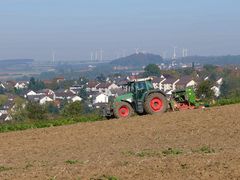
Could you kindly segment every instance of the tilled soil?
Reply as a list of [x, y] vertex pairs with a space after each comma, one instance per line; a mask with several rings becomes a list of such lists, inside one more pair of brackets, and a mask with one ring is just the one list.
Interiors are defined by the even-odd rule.
[[17, 132], [4, 133], [0, 134], [0, 179], [93, 179], [114, 179], [114, 177], [121, 180], [130, 179], [144, 179], [142, 180], [164, 179], [240, 179], [240, 105], [230, 105], [232, 106], [217, 107], [209, 109], [166, 113], [162, 115], [144, 116], [137, 116], [127, 120], [114, 120], [90, 123], [83, 123], [66, 126], [41, 129], [36, 129]]

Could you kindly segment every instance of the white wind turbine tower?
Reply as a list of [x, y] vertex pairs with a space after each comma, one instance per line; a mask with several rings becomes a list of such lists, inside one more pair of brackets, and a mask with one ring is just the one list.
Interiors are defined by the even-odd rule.
[[100, 61], [103, 61], [103, 50], [101, 48], [100, 53]]
[[94, 56], [92, 51], [90, 54], [91, 61], [93, 61], [93, 56]]
[[182, 52], [183, 54], [182, 55], [183, 57], [187, 57], [188, 55], [188, 49], [187, 48], [183, 48]]
[[185, 57], [189, 56], [188, 55], [188, 49], [186, 47], [185, 52]]
[[175, 60], [177, 56], [176, 53], [176, 47], [174, 47], [174, 50], [172, 59]]
[[182, 57], [185, 57], [185, 53], [186, 51], [185, 50], [187, 49], [183, 48], [182, 51]]
[[98, 58], [98, 51], [95, 51], [95, 59], [97, 62]]
[[135, 48], [135, 53], [138, 54], [139, 54], [139, 48]]
[[165, 51], [163, 51], [162, 54], [162, 58], [165, 59], [166, 57], [167, 52]]
[[55, 61], [55, 53], [56, 52], [52, 51], [52, 62], [54, 65]]

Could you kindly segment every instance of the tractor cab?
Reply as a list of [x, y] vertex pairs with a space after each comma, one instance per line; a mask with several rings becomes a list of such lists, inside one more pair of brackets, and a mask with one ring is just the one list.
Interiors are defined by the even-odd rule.
[[139, 79], [128, 82], [127, 85], [128, 89], [127, 87], [128, 92], [134, 93], [135, 94], [139, 94], [139, 95], [143, 94], [148, 91], [150, 90], [154, 90], [153, 84], [152, 83], [152, 79], [150, 78], [146, 78], [144, 79]]
[[142, 79], [138, 79], [128, 82], [127, 87], [128, 85], [128, 92], [132, 93], [133, 95], [133, 101], [138, 112], [142, 113], [143, 112], [143, 108], [142, 103], [144, 100], [146, 93], [150, 91], [154, 90], [153, 84], [152, 83], [152, 79], [150, 78], [146, 78]]

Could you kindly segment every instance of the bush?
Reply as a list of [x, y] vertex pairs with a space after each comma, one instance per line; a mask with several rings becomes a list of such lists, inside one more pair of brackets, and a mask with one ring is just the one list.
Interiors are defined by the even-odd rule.
[[46, 115], [46, 111], [45, 107], [42, 106], [35, 102], [29, 102], [26, 106], [27, 115], [29, 119], [36, 120], [40, 120], [44, 119]]
[[37, 120], [24, 121], [20, 122], [16, 121], [0, 124], [0, 134], [1, 132], [16, 131], [29, 129], [42, 128], [58, 126], [67, 125], [78, 123], [81, 122], [91, 122], [103, 120], [103, 118], [98, 115], [94, 114], [90, 114], [92, 115], [88, 115], [76, 118], [60, 119], [51, 120], [47, 120], [35, 121]]
[[224, 98], [217, 100], [215, 105], [218, 106], [220, 106], [227, 105], [240, 103], [240, 97], [236, 97], [234, 98]]
[[75, 101], [77, 102], [70, 103], [65, 106], [62, 111], [62, 115], [65, 117], [74, 117], [81, 116], [83, 113], [83, 104], [79, 101]]

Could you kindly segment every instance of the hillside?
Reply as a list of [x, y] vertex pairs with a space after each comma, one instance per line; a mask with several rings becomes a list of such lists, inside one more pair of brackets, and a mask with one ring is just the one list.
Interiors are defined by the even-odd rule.
[[134, 66], [135, 67], [140, 67], [145, 66], [149, 64], [161, 64], [163, 61], [162, 57], [159, 55], [149, 54], [139, 53], [137, 54], [133, 54], [129, 56], [117, 59], [112, 61], [110, 64], [114, 66], [126, 66], [130, 67]]
[[0, 134], [1, 143], [0, 150], [0, 179], [96, 179], [113, 176], [119, 179], [141, 179], [145, 180], [156, 179], [238, 179], [240, 176], [240, 115], [239, 113], [240, 105], [229, 105], [231, 106], [219, 107], [203, 110], [194, 110], [190, 111], [166, 113], [161, 116], [156, 115], [136, 117], [126, 120], [116, 120], [81, 124], [43, 129], [36, 129], [19, 132], [4, 133]]

